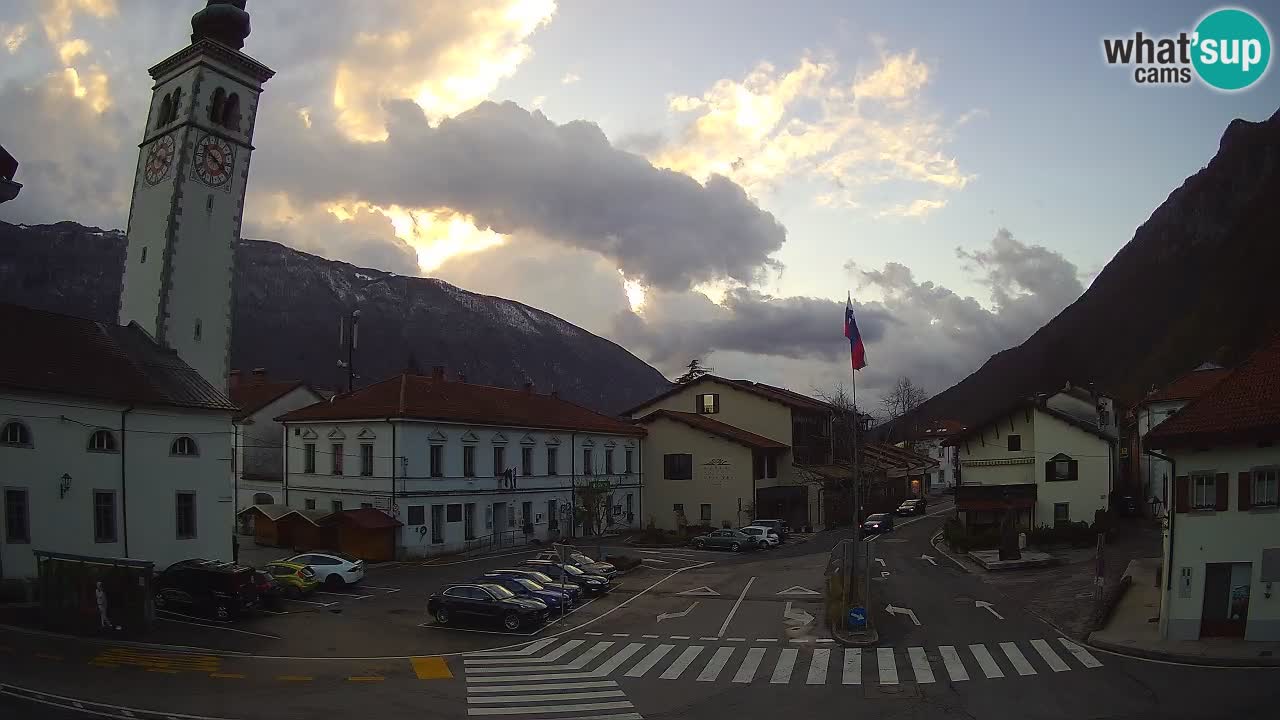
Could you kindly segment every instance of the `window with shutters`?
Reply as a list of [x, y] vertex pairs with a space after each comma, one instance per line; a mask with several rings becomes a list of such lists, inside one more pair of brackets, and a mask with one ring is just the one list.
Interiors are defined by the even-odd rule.
[[547, 447], [547, 468], [546, 472], [548, 476], [554, 476], [558, 475], [558, 447]]
[[372, 476], [374, 463], [374, 445], [369, 443], [361, 444], [361, 476]]
[[534, 472], [533, 469], [533, 448], [529, 447], [525, 447], [521, 449], [521, 474], [524, 476], [532, 476]]
[[196, 517], [196, 501], [194, 493], [177, 493], [175, 497], [176, 513], [176, 535], [178, 539], [192, 539], [197, 536]]
[[1050, 458], [1045, 464], [1045, 482], [1052, 482], [1073, 481], [1078, 479], [1078, 462], [1066, 454], [1060, 453]]
[[341, 443], [333, 443], [331, 446], [331, 475], [340, 476], [344, 474], [343, 464], [344, 458], [344, 445]]
[[443, 462], [442, 458], [443, 452], [443, 446], [439, 445], [431, 445], [429, 449], [429, 469], [430, 477], [437, 478], [443, 477]]
[[633, 473], [633, 451], [627, 448], [624, 452], [624, 473], [629, 474]]
[[1261, 506], [1277, 506], [1280, 502], [1280, 468], [1266, 468], [1253, 470], [1250, 498], [1250, 506], [1254, 507]]
[[1190, 475], [1191, 508], [1197, 510], [1214, 510], [1217, 504], [1217, 494], [1216, 479], [1213, 473]]
[[583, 458], [582, 463], [584, 475], [590, 476], [594, 474], [593, 465], [593, 453], [591, 448], [583, 448]]
[[692, 479], [692, 454], [666, 454], [663, 456], [664, 462], [664, 479], [673, 480], [688, 480]]
[[607, 476], [613, 474], [613, 449], [607, 447], [604, 452], [604, 471]]
[[315, 443], [306, 443], [304, 446], [304, 473], [315, 473], [316, 447]]
[[107, 491], [95, 490], [93, 494], [94, 502], [94, 537], [96, 543], [113, 543], [117, 541], [115, 502], [115, 491]]
[[466, 477], [475, 477], [475, 446], [469, 445], [463, 446], [463, 475]]
[[5, 534], [6, 542], [10, 544], [26, 544], [30, 542], [29, 500], [27, 488], [4, 488], [4, 506]]
[[696, 397], [696, 409], [699, 414], [717, 414], [719, 411], [719, 395], [715, 393], [708, 393], [706, 394], [698, 394]]
[[711, 504], [707, 503], [700, 504], [700, 520], [705, 523], [711, 522], [712, 517]]
[[1021, 437], [1017, 434], [1007, 435], [1008, 451], [1021, 451]]
[[495, 477], [499, 476], [506, 470], [505, 461], [505, 446], [495, 446], [492, 448], [493, 460], [493, 473]]

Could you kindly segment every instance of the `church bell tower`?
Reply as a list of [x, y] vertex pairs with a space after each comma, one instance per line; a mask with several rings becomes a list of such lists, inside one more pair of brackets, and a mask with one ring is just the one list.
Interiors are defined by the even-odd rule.
[[240, 51], [251, 29], [245, 0], [209, 0], [207, 6], [192, 17], [191, 44], [151, 68], [153, 95], [142, 138], [129, 215], [124, 279], [119, 310], [120, 324], [136, 322], [164, 346], [172, 349], [213, 386], [226, 392], [229, 371], [234, 247], [239, 237], [259, 95], [273, 71]]

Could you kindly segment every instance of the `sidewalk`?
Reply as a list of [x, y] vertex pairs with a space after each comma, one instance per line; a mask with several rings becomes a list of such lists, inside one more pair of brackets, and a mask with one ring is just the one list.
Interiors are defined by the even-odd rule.
[[1160, 590], [1155, 584], [1161, 558], [1131, 560], [1125, 574], [1131, 577], [1132, 584], [1118, 604], [1105, 628], [1089, 634], [1088, 643], [1101, 649], [1128, 655], [1173, 662], [1225, 666], [1280, 666], [1280, 642], [1254, 642], [1230, 638], [1212, 638], [1200, 640], [1164, 640], [1159, 637], [1159, 618]]

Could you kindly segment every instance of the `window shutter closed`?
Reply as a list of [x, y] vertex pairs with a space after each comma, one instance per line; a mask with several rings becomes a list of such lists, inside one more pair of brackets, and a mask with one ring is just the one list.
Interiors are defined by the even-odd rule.
[[1073, 459], [1069, 461], [1069, 478], [1073, 481], [1078, 480], [1078, 461]]
[[1229, 509], [1229, 474], [1225, 473], [1217, 473], [1215, 477], [1216, 501], [1215, 509], [1219, 511], [1225, 511]]
[[1189, 477], [1184, 475], [1176, 477], [1175, 484], [1175, 512], [1182, 513], [1187, 513], [1190, 509], [1190, 486]]
[[1250, 472], [1240, 472], [1238, 475], [1239, 488], [1238, 486], [1238, 509], [1243, 511], [1251, 508], [1251, 481], [1252, 477]]
[[1051, 460], [1044, 463], [1044, 481], [1047, 482], [1054, 480], [1054, 461]]

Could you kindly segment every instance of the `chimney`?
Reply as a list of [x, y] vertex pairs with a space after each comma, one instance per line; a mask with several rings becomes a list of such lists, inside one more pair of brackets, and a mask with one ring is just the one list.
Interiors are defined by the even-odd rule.
[[530, 394], [534, 394], [534, 383], [530, 382], [525, 382], [523, 386], [525, 393]]
[[241, 370], [231, 370], [229, 374], [228, 385], [229, 389], [235, 389], [239, 387], [241, 383]]
[[255, 368], [251, 371], [252, 377], [252, 382], [255, 384], [265, 382], [267, 377], [267, 370], [264, 368]]
[[432, 367], [431, 379], [438, 381], [443, 381], [445, 376], [445, 367], [442, 365], [436, 365]]

